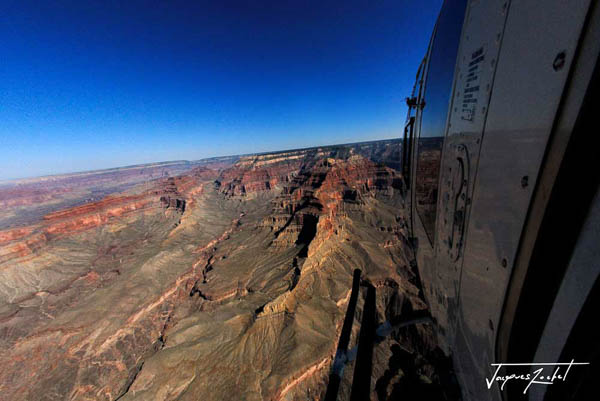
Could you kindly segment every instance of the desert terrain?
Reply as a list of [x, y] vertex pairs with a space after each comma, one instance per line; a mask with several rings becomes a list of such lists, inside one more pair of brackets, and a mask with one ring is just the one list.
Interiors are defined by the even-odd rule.
[[[409, 244], [399, 164], [399, 141], [383, 141], [360, 144], [306, 149], [169, 165], [24, 181], [0, 186], [0, 228], [0, 400], [323, 400], [350, 296], [355, 268], [361, 271], [361, 284], [348, 348], [356, 350], [368, 286], [374, 288], [376, 326], [384, 327], [414, 314], [428, 315]], [[392, 331], [379, 331], [372, 356], [370, 399], [389, 400], [417, 394], [434, 399], [456, 399], [445, 357], [438, 348], [431, 324], [425, 321]], [[345, 365], [337, 399], [349, 400], [356, 360]]]

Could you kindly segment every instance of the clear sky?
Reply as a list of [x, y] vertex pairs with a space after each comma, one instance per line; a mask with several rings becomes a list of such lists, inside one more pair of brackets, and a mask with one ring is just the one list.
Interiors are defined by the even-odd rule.
[[397, 137], [401, 136], [406, 111], [404, 100], [411, 90], [418, 65], [424, 55], [442, 0], [233, 1], [39, 0], [0, 0], [0, 180], [87, 170], [158, 161], [179, 160]]

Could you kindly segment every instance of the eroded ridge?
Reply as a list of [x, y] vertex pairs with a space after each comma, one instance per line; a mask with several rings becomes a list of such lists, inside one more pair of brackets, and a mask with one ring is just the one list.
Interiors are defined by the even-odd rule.
[[[416, 274], [410, 267], [411, 251], [407, 241], [398, 172], [377, 159], [389, 153], [393, 142], [368, 148], [318, 148], [240, 158], [236, 164], [215, 169], [198, 168], [180, 176], [155, 180], [100, 200], [48, 214], [40, 223], [0, 232], [0, 331], [4, 350], [0, 357], [0, 400], [93, 400], [223, 400], [235, 393], [239, 399], [260, 400], [322, 399], [349, 298], [353, 269], [361, 269], [365, 278], [376, 290], [376, 313], [378, 322], [395, 321], [399, 316], [427, 309], [420, 296]], [[424, 324], [403, 329], [379, 343], [373, 353], [373, 397], [386, 400], [416, 368], [436, 387], [440, 382], [435, 365], [444, 358], [438, 355], [431, 327]], [[340, 399], [346, 397], [351, 376], [341, 378]], [[350, 348], [356, 346], [357, 328], [351, 333]], [[363, 313], [363, 296], [358, 299], [357, 314]], [[411, 364], [397, 362], [405, 353]]]

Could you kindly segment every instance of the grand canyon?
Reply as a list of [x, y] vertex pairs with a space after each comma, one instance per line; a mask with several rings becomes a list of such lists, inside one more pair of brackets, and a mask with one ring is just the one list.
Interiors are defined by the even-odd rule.
[[[423, 399], [457, 400], [448, 359], [438, 348], [435, 335], [426, 318], [393, 330], [393, 323], [411, 316], [428, 316], [407, 232], [407, 222], [399, 164], [400, 141], [391, 140], [185, 162], [175, 162], [0, 183], [0, 400], [324, 400], [350, 298], [355, 269], [362, 273], [349, 339], [348, 356], [356, 350], [369, 287], [375, 295], [374, 317], [378, 329], [370, 369], [370, 400], [390, 400], [418, 394]], [[363, 369], [350, 355], [340, 372], [339, 400], [349, 400], [355, 370]]]

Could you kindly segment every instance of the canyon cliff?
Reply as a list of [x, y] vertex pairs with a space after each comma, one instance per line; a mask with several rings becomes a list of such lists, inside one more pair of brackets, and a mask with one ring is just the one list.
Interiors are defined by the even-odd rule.
[[[365, 301], [365, 285], [376, 289], [376, 321], [382, 327], [410, 315], [427, 315], [427, 306], [422, 299], [418, 274], [411, 265], [413, 254], [408, 242], [401, 176], [398, 172], [399, 142], [387, 141], [351, 146], [314, 148], [239, 157], [226, 163], [194, 166], [182, 174], [150, 178], [96, 199], [47, 213], [41, 218], [4, 229], [0, 234], [0, 400], [323, 400], [350, 296], [354, 269], [362, 271], [362, 283], [349, 348], [356, 347]], [[371, 400], [395, 399], [400, 394], [433, 394], [440, 399], [455, 399], [446, 385], [447, 360], [439, 350], [430, 324], [424, 321], [380, 336], [373, 350]], [[349, 362], [343, 372], [338, 400], [348, 399], [356, 361]], [[60, 191], [48, 196], [61, 198]]]

